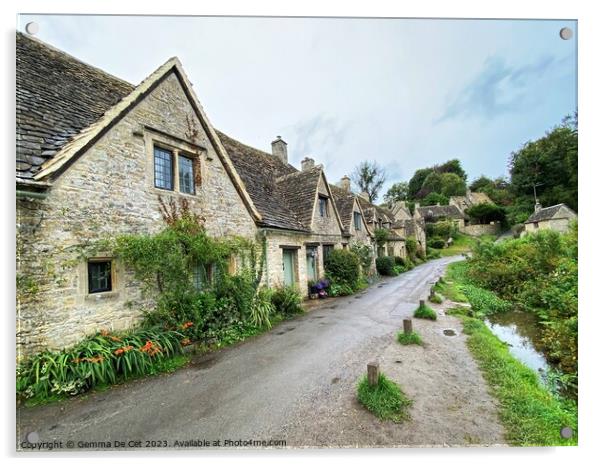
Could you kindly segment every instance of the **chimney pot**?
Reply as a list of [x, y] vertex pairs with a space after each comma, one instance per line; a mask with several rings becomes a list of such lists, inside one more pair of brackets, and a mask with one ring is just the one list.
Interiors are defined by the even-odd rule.
[[540, 210], [541, 210], [542, 206], [540, 202], [538, 201], [540, 200], [536, 200], [535, 207], [534, 206], [534, 211], [537, 212]]
[[276, 140], [272, 141], [271, 146], [272, 144], [272, 152], [273, 156], [279, 159], [282, 163], [286, 164], [288, 163], [287, 144], [284, 140], [282, 140], [281, 136], [277, 136]]

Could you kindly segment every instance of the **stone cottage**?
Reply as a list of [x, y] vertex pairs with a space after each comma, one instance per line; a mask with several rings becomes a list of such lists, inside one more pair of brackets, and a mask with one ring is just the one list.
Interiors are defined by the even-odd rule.
[[473, 192], [468, 188], [464, 196], [451, 196], [449, 200], [449, 205], [454, 205], [460, 209], [464, 213], [468, 209], [476, 205], [485, 203], [490, 204], [495, 204], [489, 197], [486, 193], [478, 192]]
[[563, 233], [568, 232], [571, 222], [577, 220], [577, 214], [565, 204], [560, 204], [543, 208], [539, 202], [537, 202], [533, 213], [525, 222], [525, 227], [524, 234], [531, 233], [546, 229], [553, 230]]
[[444, 205], [422, 206], [418, 203], [416, 203], [414, 215], [414, 218], [422, 220], [426, 223], [432, 223], [445, 220], [453, 221], [460, 232], [463, 232], [465, 228], [467, 217], [456, 205]]
[[207, 230], [212, 236], [237, 235], [254, 239], [262, 219], [217, 134], [208, 120], [177, 58], [170, 59], [139, 84], [135, 86], [88, 65], [35, 39], [17, 34], [17, 148], [16, 152], [17, 224], [17, 342], [20, 356], [47, 348], [55, 349], [67, 346], [102, 328], [124, 329], [140, 319], [141, 292], [130, 274], [108, 251], [87, 252], [87, 246], [108, 237], [123, 233], [153, 233], [164, 227], [159, 199], [186, 200], [192, 211], [204, 217]]
[[334, 248], [344, 248], [355, 242], [372, 245], [372, 236], [362, 205], [346, 186], [336, 187], [328, 183], [323, 167], [306, 157], [299, 171], [288, 162], [287, 143], [279, 137], [272, 142], [272, 153], [267, 153], [241, 143], [214, 129], [207, 117], [178, 59], [173, 57], [136, 86], [89, 65], [34, 38], [17, 33], [17, 134], [16, 141], [17, 241], [17, 343], [20, 357], [46, 349], [57, 349], [68, 346], [101, 329], [125, 329], [141, 318], [141, 308], [149, 304], [131, 273], [110, 251], [99, 251], [92, 247], [100, 240], [126, 233], [154, 233], [165, 227], [161, 211], [163, 205], [186, 203], [191, 211], [204, 219], [207, 232], [214, 237], [234, 235], [266, 242], [267, 254], [263, 279], [267, 285], [296, 285], [306, 295], [308, 282], [324, 276], [324, 259]]

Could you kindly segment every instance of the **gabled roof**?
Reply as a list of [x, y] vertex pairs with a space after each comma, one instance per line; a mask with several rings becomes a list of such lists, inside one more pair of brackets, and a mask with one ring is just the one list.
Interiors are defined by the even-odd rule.
[[[531, 223], [544, 221], [549, 220], [553, 218], [561, 219], [562, 218], [567, 218], [571, 219], [576, 217], [578, 215], [565, 204], [561, 203], [556, 205], [543, 208], [535, 212], [529, 217], [525, 223]], [[566, 214], [558, 216], [556, 215], [563, 211], [564, 207]]]
[[455, 219], [463, 219], [466, 217], [462, 212], [457, 206], [453, 205], [435, 205], [433, 206], [429, 206], [419, 207], [416, 209], [421, 217], [428, 219], [446, 218]]
[[363, 211], [365, 217], [368, 222], [378, 221], [379, 219], [385, 222], [393, 224], [395, 220], [393, 213], [388, 210], [384, 208], [371, 203], [362, 197], [358, 195], [358, 200]]
[[[75, 89], [81, 87], [84, 92], [92, 92], [87, 83], [87, 78], [98, 81], [97, 85], [100, 89], [103, 85], [119, 87], [125, 93], [129, 88], [130, 92], [123, 95], [111, 106], [109, 97], [99, 103], [93, 97], [89, 97], [88, 107], [97, 109], [96, 113], [90, 111], [85, 119], [81, 120], [79, 126], [71, 128], [70, 138], [59, 139], [60, 143], [42, 164], [38, 164], [32, 175], [35, 181], [51, 181], [62, 173], [101, 137], [172, 73], [176, 75], [191, 105], [225, 169], [252, 217], [257, 221], [261, 221], [261, 215], [254, 205], [241, 180], [197, 98], [179, 60], [174, 56], [135, 87], [109, 75], [43, 43], [18, 33], [16, 42], [21, 44], [21, 49], [17, 48], [17, 59], [28, 66], [23, 66], [21, 79], [17, 81], [17, 92], [26, 96], [34, 91], [37, 95], [52, 96], [53, 104], [61, 108], [59, 115], [77, 111], [78, 102], [55, 89], [57, 84], [62, 82], [64, 73], [67, 82]], [[61, 134], [63, 118], [55, 117], [51, 107], [45, 104], [38, 110], [38, 98], [29, 98], [23, 106], [21, 115], [17, 112], [17, 140], [19, 140], [20, 127], [29, 120], [23, 118], [23, 111], [27, 111], [31, 120], [42, 126], [51, 134]], [[42, 69], [35, 71], [39, 58]], [[46, 77], [43, 73], [50, 73], [51, 77]], [[17, 149], [17, 162], [20, 153]], [[86, 96], [80, 96], [85, 102]]]
[[308, 229], [295, 214], [286, 201], [287, 197], [286, 186], [275, 181], [279, 178], [288, 174], [298, 173], [298, 170], [289, 164], [285, 164], [272, 155], [242, 143], [228, 136], [224, 133], [217, 131], [218, 136], [234, 165], [255, 205], [262, 215], [262, 225], [277, 228], [304, 231]]
[[109, 109], [134, 90], [133, 85], [85, 63], [38, 40], [17, 32], [16, 41], [16, 174], [18, 178], [31, 179], [39, 172], [43, 163], [52, 159], [65, 144], [87, 127], [96, 121]]
[[332, 193], [343, 227], [343, 231], [348, 234], [351, 234], [353, 223], [353, 217], [354, 207], [357, 201], [357, 203], [367, 234], [371, 236], [371, 234], [368, 228], [367, 223], [357, 196], [352, 192], [346, 190], [334, 185], [330, 185], [330, 189]]

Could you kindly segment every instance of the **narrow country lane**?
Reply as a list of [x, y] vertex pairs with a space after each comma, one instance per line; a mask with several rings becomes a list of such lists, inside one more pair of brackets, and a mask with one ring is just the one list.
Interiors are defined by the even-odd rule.
[[[152, 377], [62, 403], [34, 408], [19, 408], [17, 412], [18, 442], [22, 441], [29, 432], [37, 432], [41, 441], [83, 442], [137, 442], [156, 441], [171, 447], [174, 441], [205, 440], [266, 440], [284, 440], [288, 446], [371, 446], [503, 444], [503, 431], [497, 419], [494, 400], [488, 395], [486, 386], [466, 347], [459, 323], [455, 318], [441, 314], [437, 322], [415, 321], [415, 329], [424, 336], [425, 347], [402, 347], [395, 342], [395, 335], [401, 326], [403, 317], [410, 317], [419, 300], [425, 298], [430, 287], [444, 271], [447, 264], [459, 257], [431, 261], [397, 277], [384, 281], [357, 295], [328, 302], [313, 311], [276, 327], [272, 331], [237, 346], [207, 355], [174, 374]], [[355, 401], [355, 385], [369, 361], [380, 361], [382, 371], [395, 380], [414, 401], [410, 421], [399, 425], [377, 420]], [[443, 328], [455, 328], [457, 335], [451, 338], [443, 335]]]

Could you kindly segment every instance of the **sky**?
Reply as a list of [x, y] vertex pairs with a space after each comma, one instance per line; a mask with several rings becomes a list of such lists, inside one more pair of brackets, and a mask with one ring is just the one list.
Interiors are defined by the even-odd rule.
[[[213, 126], [246, 144], [271, 152], [271, 142], [279, 134], [288, 144], [289, 162], [298, 167], [301, 160], [308, 155], [324, 165], [330, 182], [336, 182], [363, 160], [374, 160], [386, 169], [387, 181], [380, 197], [393, 182], [409, 180], [415, 170], [454, 158], [460, 159], [471, 180], [483, 174], [492, 177], [507, 176], [508, 157], [526, 142], [541, 137], [567, 115], [577, 111], [577, 22], [565, 20], [484, 20], [308, 18], [108, 16], [21, 15], [18, 19], [19, 31], [31, 20], [39, 24], [38, 38], [82, 60], [136, 85], [172, 56], [179, 57]], [[559, 30], [569, 26], [575, 34], [571, 40], [561, 40]]]

